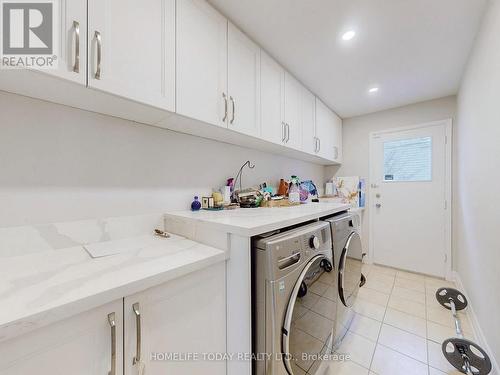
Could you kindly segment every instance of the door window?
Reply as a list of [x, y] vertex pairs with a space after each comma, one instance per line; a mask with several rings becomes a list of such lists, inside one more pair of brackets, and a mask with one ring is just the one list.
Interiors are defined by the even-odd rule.
[[389, 141], [384, 142], [383, 146], [384, 168], [383, 182], [432, 181], [432, 137], [420, 137], [417, 138]]

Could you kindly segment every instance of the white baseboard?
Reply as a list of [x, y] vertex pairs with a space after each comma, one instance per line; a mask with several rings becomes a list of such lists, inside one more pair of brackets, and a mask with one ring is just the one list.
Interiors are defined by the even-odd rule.
[[494, 357], [490, 347], [487, 342], [486, 338], [480, 325], [476, 314], [475, 313], [468, 294], [457, 271], [453, 271], [453, 278], [456, 284], [458, 289], [465, 295], [468, 300], [467, 314], [471, 323], [474, 335], [478, 339], [477, 344], [481, 346], [488, 354], [492, 363], [492, 374], [500, 374], [500, 368], [498, 363]]

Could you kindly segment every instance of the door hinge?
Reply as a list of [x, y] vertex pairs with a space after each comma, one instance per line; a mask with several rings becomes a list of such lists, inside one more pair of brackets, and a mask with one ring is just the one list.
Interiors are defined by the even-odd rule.
[[444, 254], [444, 262], [447, 263], [448, 259], [447, 254]]
[[448, 144], [448, 138], [449, 137], [445, 136], [445, 144]]
[[444, 202], [444, 209], [447, 210], [448, 206], [447, 201], [446, 199]]

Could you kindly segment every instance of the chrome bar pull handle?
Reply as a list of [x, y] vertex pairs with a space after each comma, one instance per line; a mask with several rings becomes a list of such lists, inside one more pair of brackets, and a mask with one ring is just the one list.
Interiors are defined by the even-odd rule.
[[286, 138], [285, 142], [288, 143], [290, 139], [290, 137], [289, 124], [287, 123], [285, 123], [286, 134]]
[[285, 143], [286, 135], [286, 124], [283, 122], [281, 123], [282, 127], [282, 142]]
[[134, 313], [136, 317], [136, 355], [133, 359], [133, 365], [135, 365], [141, 361], [141, 322], [140, 307], [139, 303], [134, 303], [132, 307]]
[[227, 95], [224, 93], [222, 93], [222, 96], [224, 100], [224, 116], [222, 120], [222, 122], [225, 122], [228, 116], [228, 104]]
[[100, 80], [101, 78], [101, 70], [102, 50], [102, 41], [101, 34], [99, 31], [95, 31], [94, 38], [95, 36], [96, 41], [97, 49], [96, 53], [97, 57], [96, 71], [95, 72], [94, 78]]
[[230, 95], [230, 99], [232, 103], [232, 117], [230, 121], [230, 124], [234, 124], [233, 123], [235, 119], [235, 101], [233, 97], [231, 96]]
[[108, 375], [116, 375], [116, 347], [117, 349], [116, 340], [116, 325], [115, 312], [108, 314], [108, 322], [111, 328], [111, 368], [109, 372], [108, 371]]
[[75, 35], [75, 54], [74, 59], [73, 72], [78, 73], [80, 72], [80, 23], [74, 20], [73, 23], [73, 27]]

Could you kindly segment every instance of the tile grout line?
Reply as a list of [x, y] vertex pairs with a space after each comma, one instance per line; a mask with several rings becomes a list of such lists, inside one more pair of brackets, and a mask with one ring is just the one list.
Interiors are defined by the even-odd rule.
[[[375, 348], [373, 353], [372, 356], [368, 370], [370, 371], [368, 372], [372, 372], [373, 361], [377, 350], [377, 346], [379, 345], [379, 341], [382, 329], [384, 324], [385, 318], [386, 315], [389, 302], [388, 300], [388, 302], [385, 308], [383, 318], [382, 316], [382, 321], [377, 338], [375, 345]], [[389, 295], [389, 300], [392, 295], [392, 293], [394, 289], [395, 282], [395, 278], [396, 274], [395, 273], [393, 284], [391, 289], [391, 293]]]

